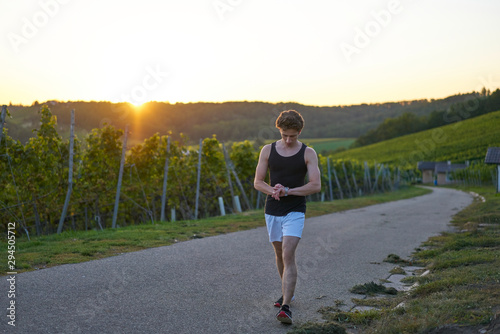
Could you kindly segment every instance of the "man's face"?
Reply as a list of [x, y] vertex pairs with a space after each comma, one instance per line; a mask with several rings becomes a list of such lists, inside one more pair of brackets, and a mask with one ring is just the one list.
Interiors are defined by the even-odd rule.
[[280, 129], [281, 137], [284, 143], [288, 146], [293, 146], [297, 141], [300, 134], [300, 132], [296, 130], [292, 129], [288, 129], [286, 130]]

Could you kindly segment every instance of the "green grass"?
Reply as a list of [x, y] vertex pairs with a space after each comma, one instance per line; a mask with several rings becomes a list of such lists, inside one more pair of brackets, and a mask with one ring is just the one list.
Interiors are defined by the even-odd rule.
[[327, 153], [332, 152], [341, 148], [348, 148], [355, 140], [355, 138], [325, 138], [309, 139], [305, 139], [301, 138], [300, 140], [309, 146], [313, 147], [316, 152], [324, 155]]
[[316, 323], [308, 322], [299, 327], [292, 330], [287, 333], [292, 334], [345, 334], [346, 330], [341, 326], [337, 325], [337, 324], [332, 322], [322, 323]]
[[344, 312], [334, 307], [324, 307], [317, 311], [321, 313], [324, 319], [332, 324], [336, 324], [338, 326], [339, 324], [346, 323], [352, 324], [357, 326], [361, 326], [370, 324], [373, 320], [381, 318], [381, 313], [376, 310], [372, 310], [352, 312]]
[[[106, 229], [102, 231], [66, 231], [60, 234], [36, 237], [32, 236], [29, 242], [25, 236], [17, 236], [15, 253], [17, 272], [30, 271], [70, 263], [77, 263], [117, 255], [123, 253], [149, 248], [169, 245], [194, 238], [207, 237], [237, 231], [251, 229], [265, 225], [262, 209], [237, 214], [200, 220], [182, 221], [172, 223], [168, 222], [129, 226], [116, 229]], [[407, 187], [394, 192], [380, 194], [352, 199], [339, 200], [330, 202], [309, 202], [306, 217], [311, 217], [406, 198], [422, 195], [429, 192], [429, 190], [416, 187]], [[3, 259], [7, 259], [7, 244], [4, 236], [0, 243]], [[6, 261], [2, 261], [1, 266], [2, 273], [9, 272]]]
[[350, 292], [358, 294], [363, 294], [372, 296], [377, 294], [382, 293], [393, 295], [397, 295], [397, 290], [394, 288], [388, 288], [381, 284], [373, 283], [375, 282], [372, 282], [368, 283], [355, 285], [352, 289], [351, 287]]
[[[500, 218], [500, 198], [492, 187], [460, 189], [478, 193], [486, 198], [486, 202], [475, 200], [471, 205], [454, 216], [453, 223], [459, 232], [443, 234], [429, 239], [413, 256], [430, 270], [430, 274], [412, 278], [412, 282], [417, 282], [418, 286], [405, 295], [399, 294], [397, 298], [378, 299], [370, 301], [352, 300], [361, 305], [378, 306], [380, 310], [372, 310], [368, 312], [340, 312], [333, 307], [329, 310], [324, 308], [319, 311], [326, 320], [337, 326], [356, 327], [363, 333], [424, 333], [434, 328], [443, 326], [451, 329], [455, 326], [465, 326], [472, 333], [488, 325], [496, 315], [498, 323], [500, 312]], [[405, 302], [405, 307], [395, 308], [396, 303]]]
[[393, 274], [406, 275], [406, 271], [401, 267], [399, 266], [397, 266], [395, 267], [389, 271], [391, 272], [389, 273]]
[[483, 160], [488, 147], [500, 145], [500, 132], [498, 128], [500, 124], [500, 111], [499, 111], [445, 126], [400, 137], [374, 144], [334, 154], [333, 159], [352, 159], [362, 161], [375, 161], [379, 163], [388, 163], [415, 168], [417, 161], [445, 161], [462, 162], [468, 160]]

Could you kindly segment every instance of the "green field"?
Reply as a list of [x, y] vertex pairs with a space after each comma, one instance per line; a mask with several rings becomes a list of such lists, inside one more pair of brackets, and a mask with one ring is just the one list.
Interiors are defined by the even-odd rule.
[[330, 151], [334, 151], [340, 148], [348, 148], [355, 140], [355, 138], [320, 138], [316, 139], [301, 139], [301, 141], [314, 148], [317, 153], [323, 153]]
[[488, 147], [500, 146], [500, 110], [485, 115], [440, 127], [400, 137], [374, 144], [334, 154], [333, 159], [348, 159], [381, 163], [395, 164], [402, 166], [415, 167], [418, 161], [442, 161], [463, 162], [470, 160], [484, 160], [485, 155]]

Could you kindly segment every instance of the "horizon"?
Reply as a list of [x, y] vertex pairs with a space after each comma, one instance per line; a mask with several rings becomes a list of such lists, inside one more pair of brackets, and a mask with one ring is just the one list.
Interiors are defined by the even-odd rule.
[[135, 105], [127, 101], [123, 101], [115, 102], [103, 100], [65, 100], [49, 99], [42, 102], [36, 100], [29, 104], [18, 104], [14, 103], [4, 104], [0, 104], [1, 105], [20, 107], [30, 107], [34, 106], [36, 102], [40, 105], [43, 105], [51, 102], [62, 103], [109, 103], [114, 104], [127, 103], [134, 107], [139, 108], [149, 103], [162, 103], [174, 105], [177, 104], [186, 104], [209, 103], [215, 104], [234, 103], [257, 103], [280, 104], [300, 104], [305, 106], [320, 107], [348, 107], [364, 105], [379, 105], [394, 103], [400, 103], [418, 101], [425, 101], [429, 102], [446, 99], [455, 96], [467, 95], [481, 92], [476, 91], [470, 92], [460, 92], [446, 96], [434, 98], [419, 98], [408, 100], [389, 101], [377, 102], [363, 102], [355, 104], [341, 105], [318, 105], [306, 104], [295, 101], [265, 101], [255, 100], [251, 101], [247, 100], [209, 101], [180, 102], [158, 101], [147, 101], [139, 105]]
[[189, 2], [121, 1], [115, 0], [104, 3], [94, 0], [83, 3], [67, 0], [31, 0], [22, 2], [1, 2], [0, 27], [4, 33], [0, 45], [4, 51], [0, 55], [3, 75], [0, 81], [0, 104], [29, 105], [36, 101], [91, 101], [128, 102], [137, 106], [153, 100], [168, 103], [221, 103], [238, 101], [276, 103], [287, 101], [312, 106], [344, 106], [439, 99], [458, 94], [465, 94], [485, 88], [493, 91], [500, 87], [500, 69], [497, 65], [500, 49], [496, 39], [500, 34], [500, 25], [495, 23], [500, 4], [493, 0], [474, 2], [463, 0], [422, 1], [400, 0], [364, 0], [353, 3], [319, 0], [313, 3], [302, 0], [287, 1], [193, 0]]

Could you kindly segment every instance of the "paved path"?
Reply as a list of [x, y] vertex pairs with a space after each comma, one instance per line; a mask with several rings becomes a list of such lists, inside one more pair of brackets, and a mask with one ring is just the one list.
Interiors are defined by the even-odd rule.
[[[79, 264], [62, 266], [16, 275], [16, 328], [8, 326], [6, 314], [8, 284], [5, 277], [0, 281], [1, 306], [4, 310], [0, 325], [0, 331], [13, 333], [284, 333], [291, 328], [273, 319], [276, 309], [271, 304], [280, 294], [280, 283], [274, 262], [272, 246], [268, 243], [266, 228], [261, 228], [190, 241]], [[449, 223], [451, 216], [472, 202], [471, 196], [459, 191], [436, 188], [432, 194], [308, 219], [297, 252], [299, 275], [296, 292], [296, 301], [291, 304], [295, 324], [319, 318], [318, 307], [335, 304], [335, 300], [344, 300], [347, 309], [352, 306], [351, 297], [360, 297], [347, 292], [354, 285], [388, 277], [392, 265], [382, 261], [388, 254], [394, 253], [406, 258], [428, 237], [450, 229]]]

